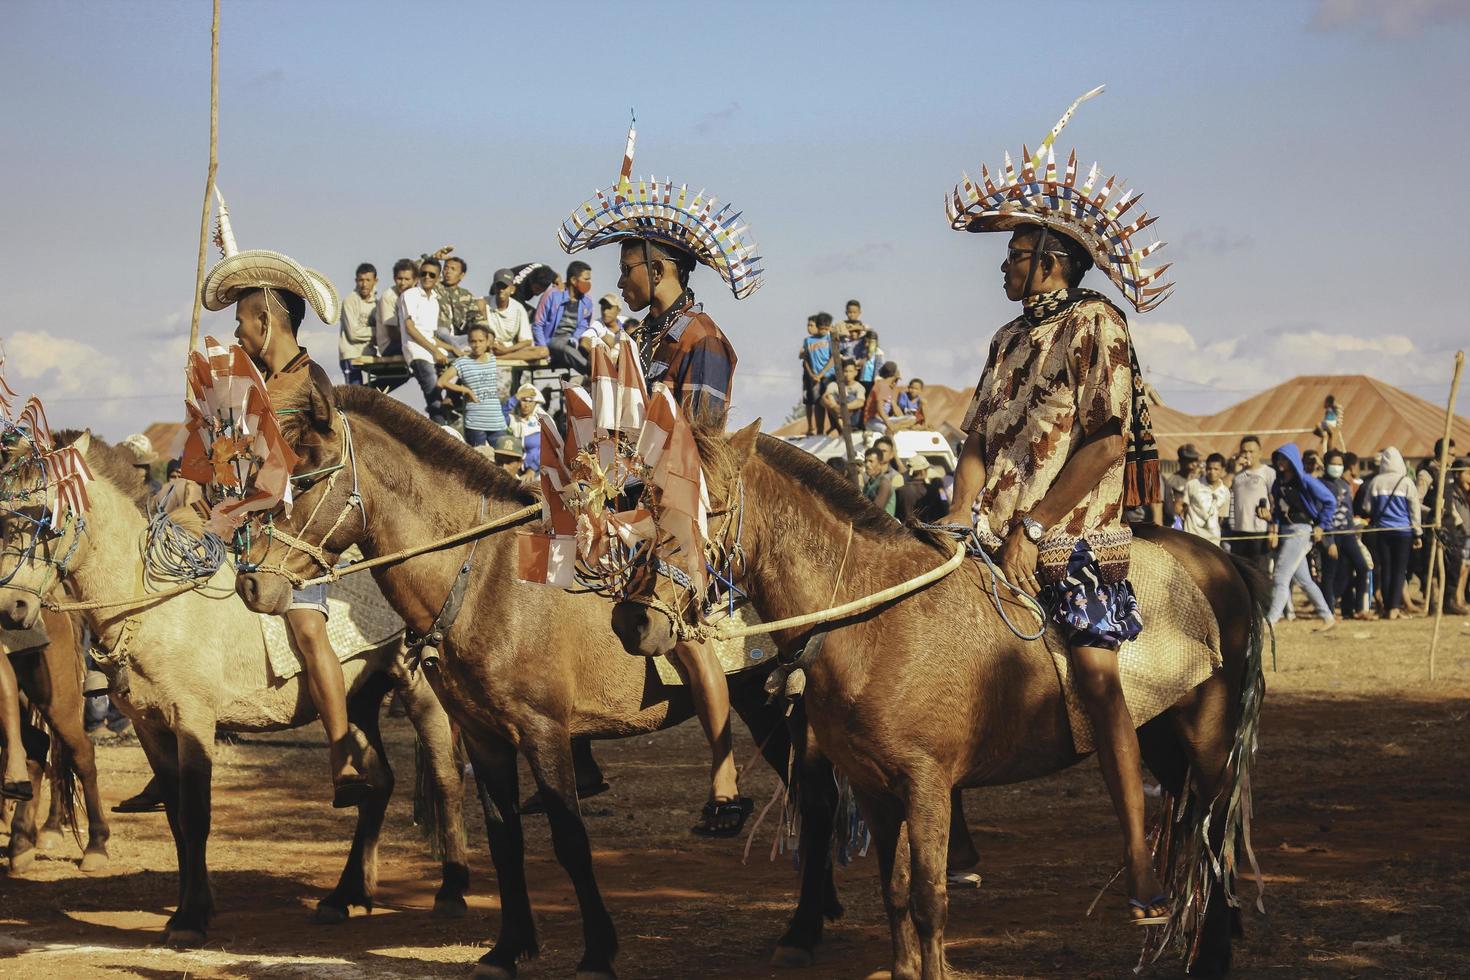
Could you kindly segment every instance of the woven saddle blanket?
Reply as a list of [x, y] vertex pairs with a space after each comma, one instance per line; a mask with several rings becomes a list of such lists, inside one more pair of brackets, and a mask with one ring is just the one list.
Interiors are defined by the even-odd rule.
[[[1133, 538], [1129, 578], [1139, 603], [1143, 629], [1138, 638], [1123, 645], [1119, 651], [1119, 668], [1124, 697], [1136, 727], [1158, 716], [1222, 666], [1220, 631], [1212, 607], [1186, 570], [1157, 544]], [[1092, 727], [1073, 682], [1070, 660], [1059, 626], [1050, 625], [1043, 638], [1057, 671], [1077, 752], [1090, 753], [1095, 747]]]
[[[757, 635], [742, 638], [714, 641], [714, 648], [726, 676], [769, 664], [776, 653], [776, 644], [769, 635]], [[669, 659], [665, 657], [652, 658], [660, 681], [666, 685], [681, 686], [684, 682]], [[753, 625], [762, 621], [748, 604], [737, 608], [733, 620], [741, 625]], [[708, 617], [708, 623], [718, 624], [728, 617], [722, 612], [717, 612]]]
[[[337, 658], [344, 662], [393, 638], [405, 628], [403, 622], [389, 605], [370, 574], [358, 574], [343, 577], [329, 586], [327, 634]], [[259, 618], [272, 676], [277, 680], [288, 680], [305, 669], [302, 661], [289, 644], [284, 617], [262, 614]]]

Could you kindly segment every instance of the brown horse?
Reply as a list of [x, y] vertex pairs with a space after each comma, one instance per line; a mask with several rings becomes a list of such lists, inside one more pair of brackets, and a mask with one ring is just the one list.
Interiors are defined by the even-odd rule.
[[[941, 978], [946, 971], [942, 944], [947, 908], [945, 859], [953, 788], [1012, 783], [1053, 773], [1078, 762], [1055, 668], [1044, 644], [1019, 640], [998, 617], [977, 564], [968, 561], [958, 571], [901, 601], [824, 626], [825, 640], [806, 666], [805, 704], [820, 750], [849, 778], [875, 838], [893, 944], [893, 977]], [[950, 554], [950, 543], [897, 524], [814, 458], [751, 427], [731, 437], [700, 436], [701, 451], [714, 506], [744, 503], [741, 541], [748, 575], [742, 583], [764, 621], [811, 613], [896, 585], [937, 566]], [[1147, 532], [1182, 562], [1205, 593], [1220, 625], [1224, 667], [1139, 731], [1143, 757], [1165, 788], [1177, 796], [1190, 772], [1198, 799], [1214, 802], [1232, 777], [1226, 766], [1236, 739], [1242, 690], [1255, 681], [1247, 666], [1259, 643], [1264, 586], [1257, 577], [1245, 577], [1224, 552], [1192, 536]], [[663, 603], [648, 604], [653, 575], [643, 575], [634, 599], [617, 605], [613, 625], [629, 651], [651, 656], [668, 649], [675, 637]], [[1220, 881], [1210, 897], [1195, 973], [1219, 975], [1229, 967], [1232, 918]], [[807, 635], [776, 634], [784, 649], [797, 648]], [[832, 556], [846, 538], [851, 556], [840, 569]], [[1225, 821], [1217, 811], [1214, 844], [1219, 849]], [[1013, 606], [1012, 618], [1021, 623], [1024, 612]]]
[[[19, 804], [11, 820], [8, 854], [12, 873], [24, 872], [35, 862], [37, 846], [47, 850], [61, 843], [63, 824], [75, 825], [74, 800], [76, 780], [80, 779], [89, 830], [79, 869], [92, 874], [107, 867], [109, 827], [98, 787], [95, 750], [84, 729], [83, 664], [70, 615], [46, 611], [43, 616], [49, 642], [41, 646], [9, 654], [26, 701], [45, 723], [44, 730], [31, 725], [28, 717], [23, 732], [32, 784], [37, 790], [36, 798]], [[41, 776], [48, 768], [53, 776], [50, 807], [47, 820], [37, 833], [36, 818]], [[51, 763], [45, 766], [49, 750]]]
[[[538, 940], [526, 886], [516, 752], [525, 756], [545, 804], [556, 856], [574, 884], [582, 915], [585, 950], [578, 977], [612, 977], [617, 938], [593, 873], [590, 842], [577, 805], [571, 737], [622, 738], [662, 729], [691, 717], [692, 707], [685, 688], [665, 686], [648, 660], [626, 656], [607, 626], [608, 603], [600, 597], [517, 583], [515, 533], [503, 532], [373, 569], [384, 595], [414, 632], [444, 629], [436, 657], [425, 657], [425, 672], [463, 734], [476, 774], [501, 896], [500, 934], [474, 970], [478, 977], [513, 977], [519, 960], [537, 954]], [[370, 558], [425, 544], [534, 503], [517, 480], [407, 407], [369, 388], [336, 388], [342, 418], [307, 385], [303, 404], [282, 404], [285, 432], [301, 456], [298, 473], [323, 472], [341, 462], [340, 480], [321, 479], [298, 495], [290, 517], [276, 516], [276, 528], [323, 552], [320, 559], [273, 536], [266, 551], [248, 556], [273, 570], [241, 575], [238, 588], [249, 606], [265, 613], [285, 608], [292, 581], [318, 574], [354, 542]], [[800, 902], [778, 946], [777, 961], [809, 962], [826, 917], [840, 915], [827, 854], [836, 795], [826, 761], [804, 752], [805, 727], [797, 718], [797, 760], [813, 790], [803, 795], [803, 853], [820, 856], [803, 863]], [[765, 672], [752, 669], [731, 679], [731, 701], [769, 761], [784, 776], [792, 741], [780, 705], [768, 705], [762, 687]], [[449, 624], [442, 617], [462, 571], [462, 606]], [[351, 493], [360, 494], [362, 510], [352, 504]]]
[[[177, 907], [165, 926], [163, 941], [173, 946], [201, 946], [215, 906], [207, 865], [215, 729], [258, 732], [283, 730], [311, 723], [316, 716], [303, 674], [281, 679], [272, 671], [258, 616], [234, 600], [228, 568], [211, 579], [209, 591], [192, 591], [142, 609], [106, 605], [78, 611], [98, 639], [97, 660], [110, 682], [114, 701], [131, 720], [162, 791], [179, 863]], [[352, 846], [337, 887], [317, 904], [318, 921], [339, 922], [353, 906], [372, 908], [376, 883], [376, 848], [394, 784], [378, 726], [380, 705], [389, 690], [398, 687], [429, 761], [429, 782], [441, 832], [443, 882], [434, 902], [436, 915], [465, 915], [468, 872], [459, 801], [462, 780], [454, 761], [449, 720], [421, 677], [406, 677], [397, 663], [397, 639], [363, 650], [343, 662], [350, 720], [366, 741], [364, 753], [374, 774], [372, 793], [360, 806]], [[83, 434], [75, 442], [94, 474], [85, 521], [74, 521], [27, 556], [23, 520], [3, 518], [6, 584], [0, 588], [0, 622], [11, 628], [30, 628], [41, 613], [41, 602], [57, 602], [68, 595], [82, 602], [126, 599], [139, 591], [139, 543], [145, 535], [144, 493], [124, 452]], [[9, 506], [36, 512], [41, 505], [12, 492]]]

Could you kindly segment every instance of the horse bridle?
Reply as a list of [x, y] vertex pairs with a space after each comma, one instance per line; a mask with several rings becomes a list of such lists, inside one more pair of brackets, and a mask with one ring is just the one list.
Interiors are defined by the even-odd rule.
[[[59, 528], [51, 522], [55, 513], [49, 508], [44, 508], [43, 517], [38, 520], [18, 511], [11, 512], [30, 521], [35, 525], [29, 532], [29, 543], [23, 548], [0, 547], [0, 557], [12, 555], [16, 556], [16, 566], [0, 577], [0, 587], [7, 587], [36, 596], [38, 600], [44, 601], [47, 593], [66, 577], [69, 565], [77, 553], [87, 526], [84, 516], [68, 513]], [[48, 581], [44, 577], [40, 587], [36, 588], [12, 582], [22, 566], [38, 560], [54, 571], [54, 580]], [[58, 559], [50, 555], [51, 542], [65, 535], [74, 518], [75, 530], [66, 553]], [[47, 530], [55, 530], [55, 534], [47, 534]], [[42, 553], [37, 555], [38, 545]]]
[[[334, 570], [334, 562], [327, 558], [323, 548], [355, 508], [360, 514], [365, 529], [368, 515], [361, 495], [357, 459], [350, 421], [339, 408], [338, 415], [343, 427], [342, 444], [337, 463], [301, 474], [293, 474], [289, 479], [304, 492], [311, 490], [326, 477], [325, 491], [297, 532], [293, 534], [278, 527], [269, 518], [264, 524], [264, 534], [267, 539], [267, 557], [270, 552], [270, 542], [278, 541], [289, 550], [303, 552], [326, 576]], [[334, 489], [336, 481], [344, 470], [351, 472], [351, 489], [335, 519], [315, 545], [306, 539], [307, 533]], [[282, 575], [299, 588], [309, 581], [281, 563], [253, 563], [243, 559], [236, 564], [238, 571], [246, 573], [264, 572]], [[248, 523], [243, 554], [249, 556], [251, 548]]]

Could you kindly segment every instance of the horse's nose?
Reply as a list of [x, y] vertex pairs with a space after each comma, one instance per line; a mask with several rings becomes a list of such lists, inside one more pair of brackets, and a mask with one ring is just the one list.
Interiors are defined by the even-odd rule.
[[237, 582], [237, 591], [247, 606], [253, 609], [258, 606], [260, 599], [260, 586], [257, 576], [248, 573], [240, 575]]
[[615, 604], [612, 619], [613, 629], [627, 652], [633, 655], [649, 657], [665, 655], [673, 649], [674, 639], [672, 625], [664, 614], [651, 615], [648, 607], [640, 603], [624, 602]]

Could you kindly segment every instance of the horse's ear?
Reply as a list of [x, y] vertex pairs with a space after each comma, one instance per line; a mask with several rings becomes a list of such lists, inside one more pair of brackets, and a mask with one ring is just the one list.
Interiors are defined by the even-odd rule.
[[89, 428], [82, 432], [82, 434], [73, 441], [72, 445], [79, 454], [85, 457], [89, 451], [92, 433]]
[[728, 445], [738, 467], [742, 468], [750, 459], [754, 453], [757, 438], [760, 432], [761, 419], [757, 419], [730, 437]]
[[312, 429], [320, 433], [331, 432], [335, 408], [335, 398], [330, 387], [317, 383], [311, 383], [308, 396], [306, 410]]

